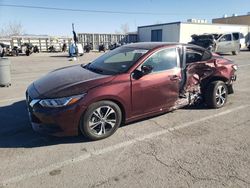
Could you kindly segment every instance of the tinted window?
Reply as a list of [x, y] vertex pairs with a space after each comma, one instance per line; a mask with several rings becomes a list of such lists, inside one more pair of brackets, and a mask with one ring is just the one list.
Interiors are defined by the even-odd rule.
[[167, 49], [157, 52], [147, 59], [143, 64], [144, 65], [151, 65], [153, 68], [152, 72], [158, 72], [170, 69], [177, 67], [177, 53], [175, 48], [170, 48], [172, 49]]
[[186, 63], [188, 64], [189, 63], [201, 61], [202, 57], [202, 54], [198, 52], [194, 51], [187, 51], [186, 54]]
[[152, 30], [151, 33], [151, 41], [155, 42], [158, 41], [162, 41], [162, 29], [158, 29], [160, 30]]
[[220, 40], [221, 41], [231, 41], [232, 39], [231, 34], [227, 34], [223, 36]]
[[239, 33], [233, 33], [233, 40], [239, 40], [240, 36]]
[[192, 48], [187, 48], [186, 53], [186, 62], [187, 64], [190, 63], [204, 61], [209, 60], [211, 57], [211, 53], [209, 51], [200, 49]]

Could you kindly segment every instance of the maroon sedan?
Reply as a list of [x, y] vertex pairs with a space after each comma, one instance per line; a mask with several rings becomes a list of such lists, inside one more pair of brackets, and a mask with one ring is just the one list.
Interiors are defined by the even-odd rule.
[[90, 139], [95, 140], [106, 138], [114, 133], [121, 124], [133, 121], [154, 115], [174, 110], [188, 105], [192, 105], [199, 102], [204, 102], [209, 108], [219, 108], [225, 105], [228, 94], [233, 93], [232, 83], [236, 80], [236, 74], [237, 66], [231, 61], [216, 54], [212, 54], [208, 51], [198, 46], [175, 43], [137, 43], [126, 45], [106, 53], [87, 65], [78, 65], [59, 69], [49, 73], [29, 86], [26, 93], [29, 114], [33, 129], [40, 132], [57, 136], [74, 135], [81, 133]]

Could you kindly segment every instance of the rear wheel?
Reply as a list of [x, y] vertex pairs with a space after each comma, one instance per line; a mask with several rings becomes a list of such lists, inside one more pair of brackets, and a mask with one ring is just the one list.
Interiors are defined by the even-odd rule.
[[211, 82], [208, 87], [205, 94], [205, 101], [208, 106], [208, 107], [213, 108], [220, 108], [224, 106], [227, 100], [228, 92], [228, 90], [226, 84], [222, 81], [213, 81], [215, 82]]
[[239, 53], [239, 51], [232, 51], [233, 56], [234, 55], [238, 55]]
[[103, 139], [112, 135], [117, 129], [120, 125], [122, 120], [122, 114], [121, 110], [117, 104], [111, 101], [101, 101], [94, 103], [89, 106], [86, 112], [83, 116], [80, 125], [80, 129], [83, 134], [88, 138], [92, 140], [98, 140]]
[[234, 51], [232, 51], [233, 56], [234, 55], [238, 55], [240, 52], [241, 46], [239, 46], [239, 49]]

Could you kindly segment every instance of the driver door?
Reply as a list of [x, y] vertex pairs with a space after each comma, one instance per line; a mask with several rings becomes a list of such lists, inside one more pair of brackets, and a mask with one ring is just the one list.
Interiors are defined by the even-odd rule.
[[141, 67], [145, 65], [149, 65], [153, 68], [151, 73], [144, 75], [141, 77], [136, 79], [131, 75], [132, 99], [132, 107], [133, 115], [138, 115], [152, 112], [161, 111], [164, 109], [167, 109], [173, 106], [178, 98], [179, 94], [179, 85], [181, 77], [181, 70], [179, 67], [179, 57], [178, 52], [176, 48], [168, 48], [156, 52], [144, 61], [141, 66], [138, 67], [137, 70], [141, 71]]

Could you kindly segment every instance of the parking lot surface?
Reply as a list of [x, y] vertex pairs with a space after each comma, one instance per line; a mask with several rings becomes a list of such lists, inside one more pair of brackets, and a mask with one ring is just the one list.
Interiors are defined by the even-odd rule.
[[120, 127], [115, 134], [104, 140], [89, 142], [81, 136], [76, 137], [58, 138], [42, 136], [32, 131], [30, 126], [25, 103], [25, 90], [29, 84], [48, 72], [61, 67], [88, 62], [102, 53], [92, 53], [86, 54], [75, 61], [69, 61], [67, 54], [59, 53], [44, 53], [34, 54], [30, 56], [10, 57], [12, 64], [11, 68], [12, 86], [8, 88], [0, 88], [0, 187], [114, 187], [250, 187], [250, 79], [250, 52], [244, 51], [236, 56], [226, 55], [225, 57], [234, 60], [239, 66], [237, 81], [234, 86], [235, 93], [229, 96], [226, 106], [216, 110], [203, 107], [192, 107], [180, 109], [173, 112]]

